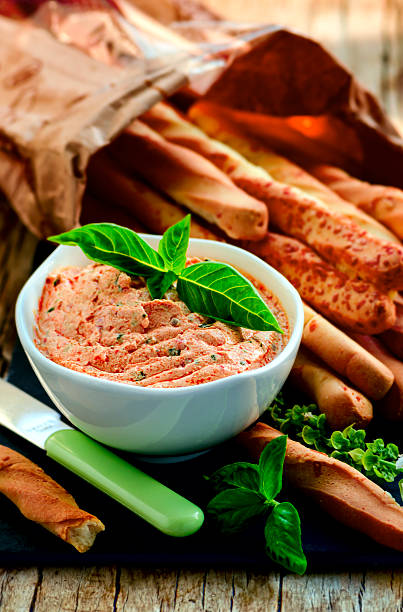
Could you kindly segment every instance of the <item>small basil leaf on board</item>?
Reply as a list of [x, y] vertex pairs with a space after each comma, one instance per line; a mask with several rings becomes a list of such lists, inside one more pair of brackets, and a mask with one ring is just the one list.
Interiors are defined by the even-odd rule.
[[259, 465], [259, 491], [269, 500], [274, 499], [282, 489], [282, 481], [283, 465], [285, 456], [287, 440], [287, 436], [283, 435], [273, 439], [266, 445], [260, 456]]
[[163, 297], [167, 290], [171, 287], [172, 283], [176, 280], [177, 276], [174, 272], [170, 271], [155, 274], [147, 279], [147, 287], [149, 291], [150, 295], [152, 299], [159, 299]]
[[229, 487], [237, 487], [250, 490], [257, 492], [259, 491], [259, 474], [258, 465], [246, 462], [239, 462], [224, 466], [212, 474], [208, 479], [216, 491], [220, 491], [228, 488]]
[[288, 502], [283, 502], [276, 505], [268, 518], [264, 529], [266, 544], [266, 551], [269, 557], [287, 569], [301, 575], [306, 571], [307, 563], [306, 558], [302, 549], [300, 521], [298, 513], [294, 506]]
[[256, 492], [251, 491], [244, 489], [238, 488], [236, 489], [228, 489], [220, 492], [208, 504], [207, 509], [208, 513], [212, 515], [224, 533], [232, 533], [240, 530], [253, 518], [263, 513], [267, 510], [263, 497]]
[[112, 223], [94, 223], [48, 238], [48, 240], [62, 244], [79, 246], [85, 254], [94, 261], [112, 266], [130, 275], [139, 275], [147, 277], [166, 271], [166, 267], [162, 256], [153, 249], [133, 231]]
[[231, 325], [236, 325], [255, 330], [282, 332], [275, 318], [250, 281], [244, 277], [232, 267], [223, 263], [209, 261], [194, 264], [186, 268], [179, 276], [177, 287], [179, 296], [191, 310]]
[[186, 255], [189, 241], [191, 217], [190, 213], [177, 223], [167, 229], [163, 235], [158, 247], [158, 251], [164, 260], [166, 265], [167, 269], [171, 270], [177, 274], [180, 274], [185, 267], [186, 263]]

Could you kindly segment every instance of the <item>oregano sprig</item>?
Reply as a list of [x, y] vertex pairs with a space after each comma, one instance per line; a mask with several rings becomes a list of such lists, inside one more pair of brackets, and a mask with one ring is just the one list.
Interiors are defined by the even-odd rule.
[[374, 480], [381, 479], [392, 483], [398, 475], [403, 473], [403, 468], [397, 467], [397, 461], [400, 455], [398, 446], [392, 442], [387, 444], [380, 438], [376, 439], [371, 442], [366, 442], [366, 431], [362, 429], [357, 429], [351, 424], [342, 431], [332, 431], [328, 428], [325, 415], [320, 413], [316, 404], [286, 406], [283, 396], [279, 394], [268, 409], [270, 424], [272, 424], [282, 432], [301, 438], [306, 445], [348, 464], [361, 472], [367, 477]]
[[306, 570], [307, 562], [302, 548], [300, 520], [297, 510], [290, 502], [280, 502], [275, 499], [282, 489], [282, 476], [287, 440], [287, 436], [282, 435], [269, 442], [262, 451], [258, 465], [246, 462], [239, 462], [224, 466], [207, 478], [218, 493], [208, 504], [207, 511], [214, 519], [223, 533], [233, 533], [242, 529], [257, 517], [266, 516], [264, 531], [266, 552], [269, 557], [289, 570], [302, 575]]
[[97, 223], [89, 224], [47, 239], [60, 244], [79, 246], [86, 255], [95, 262], [110, 265], [128, 274], [144, 277], [152, 299], [160, 299], [176, 280], [179, 297], [192, 311], [223, 322], [255, 330], [283, 332], [276, 319], [252, 283], [230, 265], [218, 262], [204, 261], [186, 267], [186, 256], [190, 233], [190, 214], [164, 232], [157, 251], [151, 248], [136, 232], [112, 223]]

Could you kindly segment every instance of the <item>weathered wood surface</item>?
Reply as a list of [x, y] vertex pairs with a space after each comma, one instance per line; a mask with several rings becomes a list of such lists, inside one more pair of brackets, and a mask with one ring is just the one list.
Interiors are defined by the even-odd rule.
[[[207, 568], [202, 570], [162, 568], [154, 569], [107, 567], [71, 568], [0, 568], [0, 612], [113, 612], [167, 612], [171, 611], [188, 612], [208, 611], [213, 612], [297, 612], [301, 610], [343, 612], [395, 612], [403, 610], [403, 571], [390, 571], [382, 568], [378, 571], [330, 574], [311, 574], [301, 577], [279, 573]], [[354, 71], [358, 78], [382, 100], [392, 117], [403, 127], [403, 0], [283, 0], [277, 3], [267, 0], [208, 0], [211, 6], [230, 18], [254, 21], [284, 23], [308, 33], [323, 42]], [[36, 239], [27, 233], [9, 208], [0, 202], [0, 372], [5, 375], [15, 337], [13, 321], [14, 303], [19, 290], [31, 268]]]
[[210, 569], [203, 571], [160, 569], [132, 569], [112, 567], [96, 568], [18, 568], [0, 571], [0, 608], [2, 612], [204, 612], [297, 612], [305, 610], [312, 612], [330, 611], [335, 612], [401, 612], [403, 597], [402, 583], [403, 571], [395, 572], [342, 573], [331, 576], [316, 574], [300, 577], [287, 575], [251, 573], [240, 570], [218, 570]]

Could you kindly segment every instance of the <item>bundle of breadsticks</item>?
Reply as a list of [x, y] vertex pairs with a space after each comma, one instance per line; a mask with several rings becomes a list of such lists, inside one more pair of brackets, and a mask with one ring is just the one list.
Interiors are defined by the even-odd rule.
[[[342, 429], [350, 424], [365, 427], [373, 418], [373, 405], [383, 419], [403, 422], [403, 300], [399, 293], [403, 288], [403, 248], [401, 244], [403, 217], [403, 192], [393, 188], [370, 185], [334, 168], [319, 166], [304, 170], [244, 132], [222, 108], [200, 100], [184, 115], [167, 103], [159, 103], [129, 126], [119, 138], [92, 158], [88, 170], [87, 196], [96, 209], [129, 217], [134, 228], [140, 223], [148, 232], [161, 233], [191, 210], [192, 214], [191, 236], [234, 242], [261, 257], [288, 278], [303, 298], [305, 321], [301, 346], [291, 373], [292, 383], [315, 401], [332, 429]], [[325, 510], [343, 522], [366, 533], [382, 544], [403, 550], [403, 509], [380, 488], [354, 469], [289, 439], [284, 474], [292, 484], [317, 500]], [[268, 441], [280, 433], [260, 422], [237, 439], [256, 459]]]
[[[159, 103], [129, 126], [113, 143], [96, 154], [89, 165], [87, 195], [92, 206], [123, 211], [149, 231], [161, 233], [188, 212], [193, 211], [191, 236], [232, 241], [261, 257], [287, 277], [299, 292], [304, 302], [305, 324], [301, 348], [291, 374], [294, 383], [316, 402], [332, 428], [342, 428], [352, 423], [364, 427], [373, 417], [373, 406], [388, 419], [403, 420], [403, 378], [395, 363], [402, 357], [403, 304], [396, 301], [403, 286], [403, 249], [399, 239], [399, 218], [403, 219], [403, 194], [397, 189], [369, 185], [351, 177], [356, 196], [352, 197], [314, 177], [333, 176], [330, 167], [316, 167], [309, 173], [250, 137], [219, 106], [199, 100], [185, 116], [167, 103]], [[361, 339], [375, 336], [378, 350], [364, 345]], [[381, 189], [383, 205], [374, 203]], [[388, 196], [393, 200], [389, 208], [386, 203]], [[359, 195], [357, 184], [363, 184]]]

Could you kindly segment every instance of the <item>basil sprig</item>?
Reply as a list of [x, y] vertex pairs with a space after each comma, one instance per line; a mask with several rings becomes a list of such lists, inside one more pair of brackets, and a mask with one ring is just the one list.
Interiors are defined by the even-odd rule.
[[224, 466], [218, 470], [208, 479], [218, 493], [208, 504], [207, 511], [214, 518], [222, 532], [230, 534], [240, 530], [258, 516], [267, 515], [264, 531], [266, 552], [269, 557], [289, 570], [301, 575], [306, 571], [307, 561], [302, 549], [300, 520], [296, 508], [290, 502], [279, 502], [274, 499], [280, 492], [282, 487], [282, 475], [287, 439], [285, 435], [276, 438], [268, 443], [261, 454], [258, 465], [246, 462], [239, 462]]
[[152, 300], [161, 298], [177, 279], [178, 295], [191, 311], [231, 324], [255, 330], [283, 332], [275, 318], [251, 282], [228, 264], [208, 261], [186, 266], [186, 256], [190, 233], [190, 214], [164, 232], [157, 251], [151, 248], [136, 232], [112, 223], [97, 223], [89, 224], [49, 238], [49, 240], [62, 244], [79, 246], [87, 257], [97, 262], [113, 266], [131, 276], [135, 275], [145, 277]]

